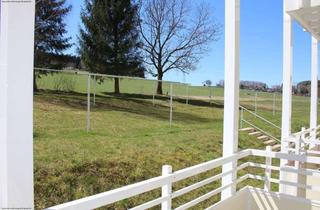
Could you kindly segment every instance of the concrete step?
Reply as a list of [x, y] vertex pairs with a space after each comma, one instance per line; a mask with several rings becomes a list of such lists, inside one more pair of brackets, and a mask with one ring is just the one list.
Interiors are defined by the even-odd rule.
[[263, 134], [259, 131], [254, 131], [256, 132], [252, 132], [247, 135], [251, 136], [257, 136]]
[[265, 135], [263, 135], [256, 138], [260, 140], [265, 140], [269, 139], [269, 137]]
[[273, 145], [277, 142], [276, 141], [272, 139], [270, 140], [264, 141], [264, 144], [267, 145]]
[[273, 145], [272, 148], [273, 151], [280, 151], [281, 147], [281, 144], [275, 144], [277, 145]]
[[243, 128], [239, 130], [245, 132], [250, 132], [256, 130], [254, 128], [248, 127], [247, 128]]

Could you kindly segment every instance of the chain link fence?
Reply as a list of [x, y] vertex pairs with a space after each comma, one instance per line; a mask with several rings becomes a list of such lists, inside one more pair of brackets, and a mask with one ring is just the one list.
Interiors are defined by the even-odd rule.
[[[36, 84], [40, 94], [45, 93], [57, 98], [65, 103], [87, 112], [85, 118], [85, 127], [87, 131], [94, 130], [95, 125], [99, 122], [93, 120], [91, 115], [103, 110], [115, 111], [119, 110], [136, 112], [142, 114], [159, 115], [158, 117], [162, 119], [167, 119], [169, 126], [177, 124], [184, 115], [178, 110], [186, 108], [183, 106], [194, 105], [199, 107], [203, 106], [207, 107], [214, 106], [214, 103], [223, 103], [223, 89], [219, 88], [200, 86], [191, 86], [190, 84], [168, 81], [161, 81], [163, 94], [157, 94], [157, 88], [159, 81], [155, 80], [140, 78], [117, 76], [90, 73], [83, 71], [59, 70], [35, 68]], [[116, 80], [119, 80], [119, 93], [115, 93]], [[116, 100], [121, 101], [122, 104], [113, 104]]]
[[[162, 81], [162, 86], [163, 94], [157, 94], [157, 86], [159, 81], [155, 80], [140, 78], [116, 76], [90, 73], [82, 71], [54, 70], [50, 69], [36, 68], [35, 70], [37, 89], [53, 94], [57, 97], [64, 99], [69, 95], [69, 103], [72, 94], [78, 101], [78, 105], [82, 105], [82, 110], [87, 110], [85, 123], [87, 131], [94, 129], [95, 122], [91, 120], [90, 113], [97, 112], [102, 109], [115, 110], [121, 110], [121, 106], [112, 104], [115, 98], [127, 102], [127, 105], [139, 109], [134, 111], [145, 114], [161, 115], [159, 118], [167, 120], [170, 127], [179, 121], [183, 115], [179, 116], [180, 113], [179, 109], [185, 109], [184, 105], [191, 105], [209, 107], [217, 107], [221, 108], [223, 104], [224, 91], [222, 87], [193, 86], [189, 84], [169, 81]], [[240, 90], [240, 104], [245, 107], [280, 126], [281, 119], [282, 93], [261, 92], [246, 90]], [[310, 97], [293, 96], [293, 118], [299, 118], [300, 115], [309, 115]], [[119, 80], [119, 86], [120, 94], [114, 93], [116, 80]], [[298, 123], [297, 127], [307, 126], [306, 122]], [[178, 116], [176, 116], [177, 121], [175, 121], [175, 112]], [[122, 107], [123, 111], [127, 108]], [[134, 107], [139, 105], [141, 107]]]

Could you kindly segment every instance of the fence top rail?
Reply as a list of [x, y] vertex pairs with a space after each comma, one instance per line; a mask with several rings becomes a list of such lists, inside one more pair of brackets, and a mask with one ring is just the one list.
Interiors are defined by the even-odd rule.
[[251, 149], [251, 155], [261, 157], [267, 157], [281, 159], [285, 159], [291, 161], [296, 161], [305, 163], [320, 164], [320, 157], [311, 156], [307, 156], [303, 154], [301, 155], [299, 155], [292, 153], [287, 154], [289, 153], [276, 152], [261, 150]]
[[240, 105], [239, 107], [242, 109], [255, 116], [269, 124], [278, 129], [281, 130], [281, 127], [273, 123], [259, 115]]
[[34, 70], [41, 71], [54, 72], [61, 73], [78, 74], [83, 75], [87, 75], [96, 76], [113, 78], [126, 79], [140, 80], [147, 81], [160, 82], [173, 84], [177, 84], [190, 86], [192, 84], [178, 82], [174, 81], [167, 81], [163, 80], [149, 79], [137, 77], [124, 76], [112, 75], [96, 73], [86, 72], [88, 71], [72, 70], [63, 70], [55, 69], [41, 68], [35, 67]]
[[173, 177], [169, 175], [167, 176], [160, 176], [153, 178], [140, 182], [105, 192], [90, 196], [69, 202], [55, 206], [47, 208], [47, 210], [65, 210], [80, 209], [78, 210], [85, 209], [95, 209], [118, 201], [138, 195], [142, 193], [150, 191], [154, 189], [159, 188], [168, 183]]
[[318, 138], [317, 137], [314, 141], [312, 137], [309, 137], [302, 141], [303, 143], [308, 145], [311, 144], [320, 145], [320, 139]]

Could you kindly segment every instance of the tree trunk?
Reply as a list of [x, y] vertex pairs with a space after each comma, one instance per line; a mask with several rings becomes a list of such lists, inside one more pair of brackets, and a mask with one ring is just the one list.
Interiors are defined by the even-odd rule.
[[162, 74], [158, 74], [158, 81], [157, 90], [157, 94], [162, 95], [163, 94], [162, 83], [163, 75]]
[[119, 82], [119, 78], [114, 78], [114, 92], [115, 94], [119, 94], [120, 92]]
[[36, 81], [36, 74], [34, 69], [33, 71], [33, 89], [34, 93], [38, 92], [38, 89]]

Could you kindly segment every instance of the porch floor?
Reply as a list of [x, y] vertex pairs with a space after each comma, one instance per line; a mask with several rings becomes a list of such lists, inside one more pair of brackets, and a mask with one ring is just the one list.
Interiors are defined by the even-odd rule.
[[244, 210], [320, 210], [320, 202], [318, 201], [310, 200], [296, 197], [272, 192], [268, 192], [259, 188], [246, 187], [241, 190], [237, 192], [234, 196], [218, 203], [213, 206], [208, 208], [207, 210], [227, 210], [231, 209]]

